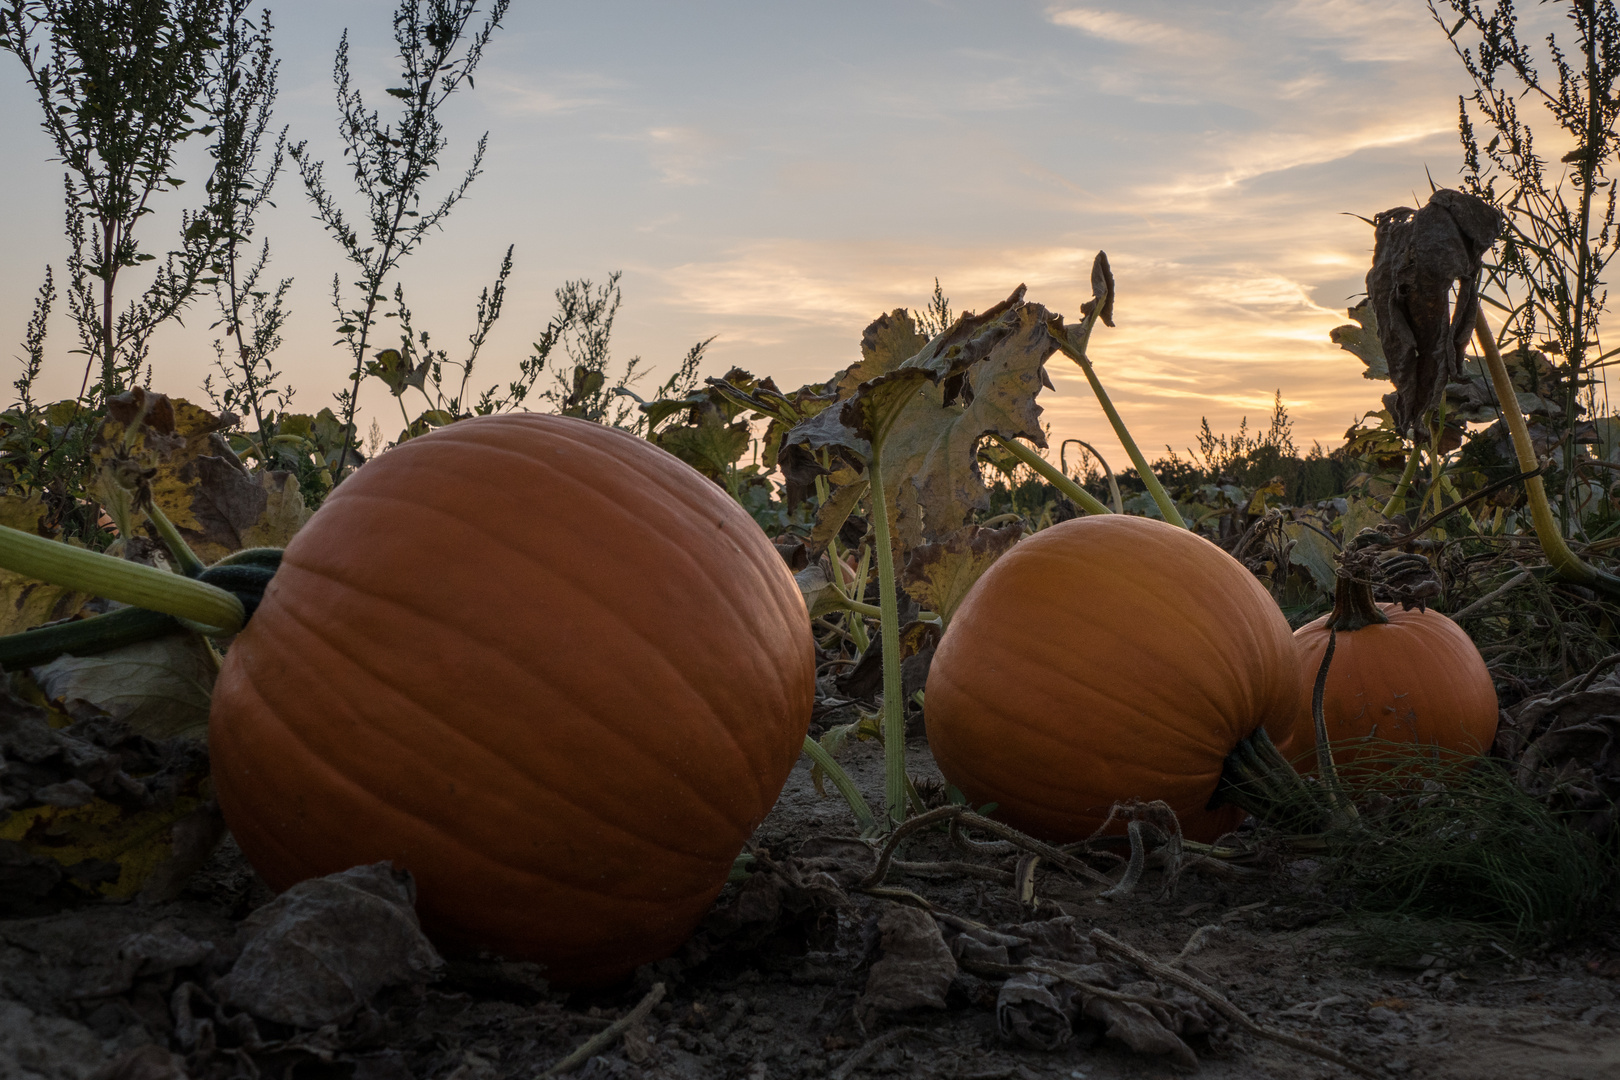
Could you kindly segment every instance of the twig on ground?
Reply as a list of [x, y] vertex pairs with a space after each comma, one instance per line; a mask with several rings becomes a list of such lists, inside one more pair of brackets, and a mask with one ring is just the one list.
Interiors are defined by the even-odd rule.
[[1595, 666], [1579, 679], [1572, 692], [1581, 693], [1588, 689], [1596, 679], [1620, 663], [1620, 651], [1599, 661]]
[[960, 861], [914, 862], [895, 859], [890, 862], [891, 869], [914, 876], [961, 876], [979, 878], [1009, 885], [1013, 879], [1013, 872], [979, 864]]
[[1202, 949], [1207, 942], [1209, 934], [1220, 932], [1225, 928], [1220, 924], [1212, 923], [1199, 927], [1190, 937], [1182, 949], [1171, 964], [1179, 964]]
[[917, 1033], [917, 1028], [901, 1027], [887, 1031], [867, 1041], [849, 1054], [829, 1076], [829, 1080], [847, 1080], [855, 1071], [878, 1053], [908, 1036]]
[[898, 843], [906, 836], [927, 826], [948, 820], [988, 832], [1065, 870], [1099, 884], [1113, 886], [1113, 882], [1078, 859], [1006, 825], [978, 815], [965, 806], [953, 805], [935, 809], [910, 819], [892, 831], [881, 849], [875, 868], [857, 887], [866, 890], [881, 883], [886, 875]]
[[1157, 961], [1131, 946], [1099, 929], [1093, 929], [1088, 937], [1094, 945], [1123, 957], [1157, 979], [1172, 983], [1203, 999], [1229, 1020], [1249, 1033], [1316, 1056], [1361, 1075], [1376, 1078], [1382, 1074], [1316, 1041], [1262, 1025], [1252, 1019], [1222, 994], [1187, 973]]
[[611, 1046], [628, 1030], [645, 1019], [655, 1006], [664, 998], [665, 984], [661, 982], [656, 984], [631, 1011], [602, 1031], [593, 1036], [577, 1049], [559, 1062], [540, 1074], [541, 1080], [573, 1071], [583, 1065], [591, 1058]]
[[1522, 572], [1449, 617], [1456, 623], [1473, 615], [1513, 589], [1533, 578], [1535, 573], [1527, 570]]
[[1038, 974], [1047, 976], [1074, 987], [1087, 994], [1111, 1001], [1161, 1008], [1167, 1004], [1161, 999], [1125, 993], [1084, 981], [1064, 971], [1036, 964], [1001, 964], [989, 961], [963, 960], [958, 963], [972, 974], [1004, 977], [1019, 974]]

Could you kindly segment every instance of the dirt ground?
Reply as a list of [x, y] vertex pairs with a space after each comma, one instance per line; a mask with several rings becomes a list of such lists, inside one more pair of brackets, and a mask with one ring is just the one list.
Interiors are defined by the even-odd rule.
[[[1162, 962], [1184, 955], [1182, 967], [1262, 1025], [1317, 1041], [1378, 1077], [1620, 1079], [1620, 954], [1603, 934], [1550, 955], [1453, 968], [1423, 957], [1404, 967], [1368, 968], [1338, 943], [1343, 929], [1314, 919], [1291, 886], [1295, 867], [1240, 882], [1189, 869], [1168, 895], [1154, 870], [1122, 900], [1085, 898], [1065, 874], [1037, 866], [1033, 905], [1013, 892], [1010, 858], [979, 857], [981, 875], [890, 872], [884, 884], [926, 899], [873, 896], [854, 887], [869, 861], [839, 875], [852, 820], [841, 799], [817, 796], [803, 761], [755, 841], [768, 858], [748, 885], [728, 885], [708, 923], [682, 953], [610, 991], [569, 993], [548, 989], [537, 967], [489, 958], [451, 958], [435, 980], [394, 988], [350, 1021], [313, 1031], [235, 1016], [218, 1004], [219, 973], [238, 952], [243, 917], [272, 899], [228, 842], [173, 904], [102, 904], [0, 924], [0, 1080], [160, 1080], [183, 1077], [351, 1077], [360, 1080], [533, 1078], [664, 986], [663, 999], [572, 1076], [642, 1078], [936, 1077], [956, 1080], [1154, 1078], [1197, 1072], [1211, 1078], [1351, 1077], [1350, 1069], [1242, 1030], [1213, 1010], [1086, 943], [1100, 929]], [[1131, 1050], [1096, 997], [1067, 1019], [1015, 1001], [983, 964], [983, 941], [1015, 944], [995, 955], [1069, 959], [1114, 993], [1167, 1002], [1149, 1009], [1194, 1052]], [[852, 746], [844, 760], [875, 806], [881, 801], [881, 749], [871, 743]], [[908, 862], [968, 860], [939, 830], [920, 832], [901, 854]], [[911, 976], [938, 981], [921, 1002], [906, 998]], [[908, 954], [899, 932], [920, 922], [926, 943]], [[924, 742], [913, 744], [914, 776], [932, 775]], [[898, 972], [900, 991], [877, 985]]]

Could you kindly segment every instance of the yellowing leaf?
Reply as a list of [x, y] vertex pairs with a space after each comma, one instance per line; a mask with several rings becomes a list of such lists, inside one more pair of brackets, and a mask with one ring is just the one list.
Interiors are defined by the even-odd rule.
[[[150, 481], [152, 501], [166, 514], [202, 561], [209, 564], [235, 551], [254, 546], [283, 546], [309, 516], [295, 479], [286, 472], [249, 473], [221, 434], [221, 419], [182, 399], [171, 399], [166, 410], [132, 414], [129, 421], [110, 417], [100, 434], [98, 456], [108, 461], [123, 453], [155, 471]], [[325, 414], [309, 423], [314, 432]], [[127, 424], [138, 424], [132, 433]]]
[[926, 609], [936, 612], [947, 625], [951, 616], [977, 580], [996, 560], [1018, 540], [1022, 532], [1022, 524], [1014, 523], [1000, 529], [989, 529], [978, 526], [967, 526], [952, 533], [943, 542], [923, 544], [913, 549], [904, 569], [901, 580], [907, 593]]
[[[0, 570], [0, 634], [11, 634], [78, 614], [91, 597], [59, 586], [51, 585], [4, 570]], [[26, 497], [11, 495], [0, 496], [0, 524], [36, 535], [53, 535], [43, 524], [47, 508], [37, 493]]]
[[200, 796], [183, 796], [160, 808], [134, 808], [122, 806], [98, 797], [78, 807], [37, 806], [13, 811], [0, 825], [0, 841], [15, 841], [32, 854], [46, 857], [83, 873], [85, 865], [108, 864], [118, 872], [94, 883], [96, 893], [123, 900], [135, 896], [154, 873], [174, 856], [174, 827], [204, 802]]

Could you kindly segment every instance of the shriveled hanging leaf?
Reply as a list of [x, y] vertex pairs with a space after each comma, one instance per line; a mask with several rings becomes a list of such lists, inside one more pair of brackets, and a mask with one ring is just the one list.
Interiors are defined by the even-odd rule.
[[958, 529], [939, 542], [920, 545], [912, 550], [900, 579], [907, 593], [926, 609], [936, 612], [948, 626], [951, 616], [973, 585], [989, 566], [1016, 542], [1022, 534], [1022, 524], [1015, 523], [993, 530], [972, 524]]
[[[16, 633], [42, 624], [72, 617], [85, 612], [85, 604], [92, 598], [88, 595], [0, 569], [0, 634]], [[55, 538], [55, 534], [44, 524], [48, 509], [37, 492], [28, 496], [0, 495], [0, 524], [32, 534]]]
[[1113, 315], [1116, 291], [1114, 278], [1105, 252], [1099, 252], [1094, 259], [1090, 281], [1092, 287], [1093, 299], [1082, 304], [1081, 312], [1083, 316], [1091, 317], [1099, 302], [1103, 305], [1101, 311], [1096, 314], [1107, 327], [1114, 327]]
[[85, 657], [64, 656], [30, 671], [42, 691], [61, 706], [70, 707], [74, 701], [83, 701], [125, 723], [138, 734], [156, 740], [178, 737], [205, 739], [212, 689], [219, 667], [207, 643], [194, 633], [188, 633], [167, 635]]
[[[1465, 348], [1475, 324], [1483, 259], [1505, 224], [1499, 211], [1475, 196], [1448, 188], [1436, 191], [1420, 211], [1401, 206], [1375, 215], [1375, 257], [1366, 279], [1369, 303], [1377, 321], [1379, 338], [1396, 391], [1388, 403], [1401, 432], [1423, 428], [1423, 416], [1440, 402], [1446, 384], [1462, 377]], [[1451, 304], [1451, 289], [1457, 287], [1456, 303]]]

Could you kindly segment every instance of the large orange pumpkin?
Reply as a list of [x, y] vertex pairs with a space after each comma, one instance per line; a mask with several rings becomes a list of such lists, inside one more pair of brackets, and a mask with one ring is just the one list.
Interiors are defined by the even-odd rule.
[[720, 489], [668, 453], [626, 433], [561, 416], [520, 415], [467, 420], [411, 441], [366, 465], [342, 485], [294, 539], [250, 624], [232, 645], [215, 691], [209, 732], [215, 781], [224, 815], [250, 862], [274, 888], [384, 858], [415, 874], [423, 926], [440, 940], [539, 961], [563, 984], [604, 984], [677, 949], [712, 903], [743, 844], [773, 805], [801, 750], [814, 699], [814, 649], [804, 605], [787, 567], [755, 523]]
[[[1498, 727], [1498, 702], [1492, 679], [1475, 644], [1457, 624], [1440, 612], [1391, 604], [1375, 605], [1368, 585], [1343, 576], [1338, 581], [1334, 611], [1295, 631], [1307, 694], [1313, 687], [1333, 628], [1337, 631], [1323, 698], [1323, 723], [1337, 764], [1389, 756], [1387, 745], [1354, 746], [1355, 740], [1404, 743], [1472, 756], [1489, 751]], [[1316, 772], [1316, 732], [1308, 696], [1296, 719], [1290, 755], [1302, 772]]]
[[933, 658], [925, 692], [929, 742], [943, 775], [973, 803], [996, 802], [996, 817], [1037, 836], [1062, 842], [1081, 839], [1100, 827], [1114, 802], [1162, 799], [1174, 809], [1188, 838], [1210, 841], [1242, 820], [1244, 812], [1233, 806], [1207, 810], [1228, 753], [1261, 726], [1279, 743], [1285, 738], [1302, 698], [1299, 662], [1286, 621], [1267, 592], [1244, 567], [1207, 540], [1158, 520], [1100, 514], [1055, 525], [1017, 544], [984, 574], [958, 609]]

